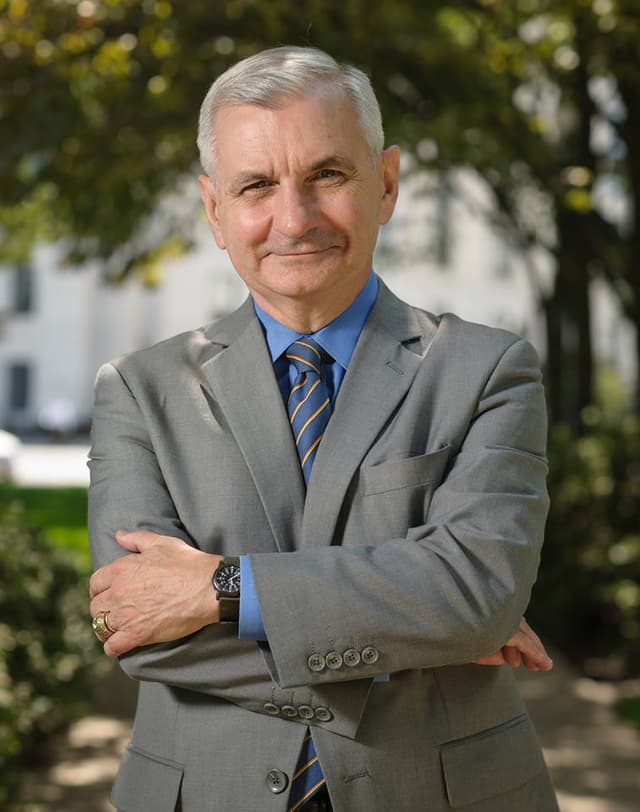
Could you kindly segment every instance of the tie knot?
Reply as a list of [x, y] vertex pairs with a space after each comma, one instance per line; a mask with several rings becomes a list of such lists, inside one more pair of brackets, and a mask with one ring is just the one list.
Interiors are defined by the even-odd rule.
[[286, 351], [286, 358], [293, 363], [300, 374], [304, 373], [321, 375], [322, 362], [328, 358], [326, 354], [318, 344], [311, 338], [303, 337], [293, 342]]

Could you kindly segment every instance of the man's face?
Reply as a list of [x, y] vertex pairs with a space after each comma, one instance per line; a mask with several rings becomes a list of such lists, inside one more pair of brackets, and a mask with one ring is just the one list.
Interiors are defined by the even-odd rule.
[[299, 307], [322, 311], [333, 318], [345, 309], [363, 287], [370, 271], [378, 226], [391, 218], [397, 194], [398, 150], [393, 146], [378, 156], [371, 156], [354, 109], [342, 94], [326, 89], [288, 102], [282, 109], [273, 110], [251, 105], [227, 106], [219, 112], [216, 122], [216, 182], [202, 175], [199, 182], [207, 214], [218, 246], [227, 250], [235, 268], [261, 306], [276, 317], [292, 303]]

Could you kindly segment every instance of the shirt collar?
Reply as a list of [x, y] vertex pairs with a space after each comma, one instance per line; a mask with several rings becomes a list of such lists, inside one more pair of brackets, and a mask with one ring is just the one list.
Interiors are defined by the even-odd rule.
[[[378, 279], [372, 271], [364, 287], [350, 306], [332, 321], [315, 333], [311, 335], [320, 346], [346, 370], [361, 332], [376, 298], [378, 290]], [[270, 316], [254, 301], [255, 312], [263, 327], [271, 358], [275, 362], [294, 341], [304, 335], [286, 327]]]

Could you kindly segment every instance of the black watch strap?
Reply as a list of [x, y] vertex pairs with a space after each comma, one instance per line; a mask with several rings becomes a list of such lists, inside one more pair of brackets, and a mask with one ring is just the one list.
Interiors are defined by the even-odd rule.
[[240, 593], [238, 581], [240, 562], [238, 557], [226, 557], [221, 560], [212, 577], [212, 581], [219, 604], [219, 622], [227, 623], [232, 622], [237, 623], [239, 619]]
[[219, 622], [226, 623], [237, 623], [239, 620], [239, 616], [240, 598], [219, 598]]

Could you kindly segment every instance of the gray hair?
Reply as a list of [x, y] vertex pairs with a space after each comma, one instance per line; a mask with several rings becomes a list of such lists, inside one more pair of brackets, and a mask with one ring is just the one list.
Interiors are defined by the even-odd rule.
[[354, 108], [370, 151], [374, 155], [380, 154], [385, 146], [380, 108], [369, 79], [362, 71], [350, 65], [338, 63], [330, 56], [317, 48], [285, 46], [266, 50], [237, 62], [214, 81], [205, 97], [200, 110], [197, 141], [201, 164], [206, 174], [213, 179], [215, 174], [215, 118], [221, 107], [231, 105], [254, 105], [271, 109], [279, 109], [289, 100], [301, 97], [319, 86], [342, 90]]

